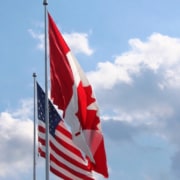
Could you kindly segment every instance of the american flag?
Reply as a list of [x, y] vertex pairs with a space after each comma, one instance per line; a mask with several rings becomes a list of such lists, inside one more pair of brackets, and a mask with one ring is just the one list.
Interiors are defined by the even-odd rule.
[[[78, 147], [76, 147], [72, 140], [72, 136], [70, 132], [67, 128], [64, 122], [58, 113], [53, 105], [49, 99], [49, 129], [50, 161], [50, 168], [51, 172], [52, 172], [59, 177], [66, 180], [94, 180], [91, 169], [90, 164], [87, 158], [85, 158], [81, 152]], [[39, 143], [38, 149], [40, 156], [44, 157], [45, 158], [46, 157], [45, 152], [45, 130], [46, 132], [45, 123], [45, 94], [44, 92], [38, 83], [37, 84], [37, 96], [38, 118], [38, 145]]]

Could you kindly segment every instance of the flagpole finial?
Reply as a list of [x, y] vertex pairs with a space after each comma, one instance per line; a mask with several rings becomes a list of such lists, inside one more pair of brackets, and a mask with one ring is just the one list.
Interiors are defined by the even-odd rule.
[[44, 0], [43, 3], [43, 5], [48, 5], [48, 4], [47, 0]]
[[33, 77], [37, 77], [36, 73], [34, 71], [33, 76]]

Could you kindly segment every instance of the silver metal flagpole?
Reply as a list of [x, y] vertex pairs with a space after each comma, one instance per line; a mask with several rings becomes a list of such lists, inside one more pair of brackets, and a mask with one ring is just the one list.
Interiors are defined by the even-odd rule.
[[33, 148], [33, 180], [36, 180], [36, 106], [37, 108], [36, 103], [36, 73], [33, 73], [34, 85], [34, 133]]
[[48, 58], [47, 41], [47, 7], [48, 3], [47, 0], [45, 0], [43, 1], [44, 9], [44, 24], [45, 28], [44, 33], [45, 45], [44, 43], [45, 47], [45, 114], [46, 130], [46, 180], [49, 180], [49, 174], [50, 166], [49, 162], [50, 158], [49, 151], [49, 116], [48, 99]]

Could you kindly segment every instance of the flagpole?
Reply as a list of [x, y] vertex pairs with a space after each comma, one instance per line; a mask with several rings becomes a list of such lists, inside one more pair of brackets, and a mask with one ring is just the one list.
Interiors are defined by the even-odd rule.
[[34, 85], [34, 133], [33, 148], [33, 180], [36, 180], [36, 73], [33, 73]]
[[50, 159], [49, 152], [49, 116], [48, 99], [48, 58], [47, 41], [47, 7], [48, 3], [47, 0], [43, 0], [44, 10], [44, 24], [45, 28], [44, 29], [44, 36], [45, 42], [44, 40], [45, 44], [44, 42], [45, 48], [45, 114], [46, 130], [46, 174], [45, 172], [46, 176], [46, 180], [49, 180], [49, 172], [50, 168], [49, 159]]

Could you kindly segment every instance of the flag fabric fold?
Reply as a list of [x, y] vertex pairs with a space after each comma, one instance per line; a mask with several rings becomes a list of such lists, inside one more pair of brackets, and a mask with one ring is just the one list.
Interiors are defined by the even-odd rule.
[[[79, 148], [74, 144], [72, 140], [72, 136], [70, 132], [67, 128], [64, 122], [53, 105], [49, 99], [49, 127], [50, 161], [50, 170], [56, 175], [63, 179], [68, 180], [94, 180], [92, 173], [91, 166], [88, 159], [84, 157]], [[37, 96], [38, 118], [38, 150], [40, 155], [45, 158], [46, 157], [45, 152], [45, 134], [46, 130], [45, 121], [45, 94], [44, 92], [38, 83], [37, 84]]]
[[96, 172], [108, 177], [107, 163], [104, 142], [103, 134], [102, 133], [99, 115], [99, 111], [96, 100], [93, 93], [92, 88], [78, 62], [63, 38], [55, 23], [50, 14], [48, 14], [49, 26], [49, 37], [50, 59], [51, 90], [51, 98], [54, 104], [55, 104], [63, 111], [63, 115], [64, 119], [68, 124], [71, 128], [72, 136], [73, 140], [78, 147], [87, 155], [91, 162], [92, 168]]

